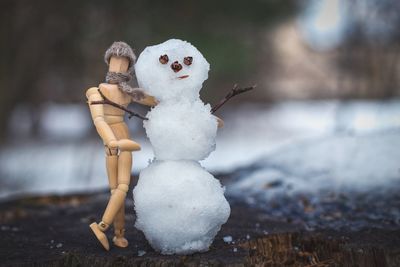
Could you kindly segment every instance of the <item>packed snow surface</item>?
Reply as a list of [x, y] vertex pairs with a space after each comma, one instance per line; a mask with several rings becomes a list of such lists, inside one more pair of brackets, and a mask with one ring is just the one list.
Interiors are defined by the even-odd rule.
[[[193, 46], [189, 43], [185, 41], [175, 39], [171, 39], [161, 44], [147, 47], [140, 55], [135, 66], [135, 70], [139, 86], [147, 91], [151, 95], [161, 101], [179, 98], [194, 100], [198, 99], [200, 90], [204, 81], [208, 78], [209, 64], [200, 52]], [[176, 62], [182, 66], [181, 71], [175, 72], [171, 69], [171, 64]], [[159, 62], [159, 57], [167, 54], [168, 60], [164, 65]], [[192, 62], [189, 66], [184, 63], [184, 57], [192, 57]], [[188, 77], [181, 79], [180, 77], [188, 75]]]
[[181, 101], [172, 104], [162, 102], [148, 113], [149, 120], [144, 122], [144, 126], [147, 134], [153, 147], [155, 157], [160, 160], [171, 160], [187, 159], [199, 161], [206, 158], [211, 152], [215, 150], [215, 141], [217, 130], [217, 121], [215, 117], [210, 115], [210, 105], [205, 105], [199, 100], [193, 102], [187, 101]]
[[164, 254], [186, 254], [207, 250], [220, 228], [228, 219], [230, 212], [230, 207], [224, 196], [224, 189], [219, 182], [198, 163], [193, 161], [155, 161], [147, 168], [141, 172], [138, 183], [133, 192], [137, 216], [136, 227], [144, 232], [147, 239], [154, 248]]
[[224, 236], [223, 239], [224, 242], [227, 243], [231, 243], [233, 239], [232, 236]]
[[138, 184], [134, 190], [134, 197], [137, 220], [136, 227], [144, 232], [147, 239], [153, 248], [164, 254], [187, 254], [207, 250], [221, 227], [227, 220], [230, 214], [230, 207], [224, 196], [224, 190], [219, 182], [200, 165], [197, 161], [204, 159], [215, 149], [215, 143], [217, 128], [217, 119], [210, 113], [211, 105], [206, 105], [199, 99], [199, 92], [204, 81], [208, 76], [209, 65], [199, 51], [189, 43], [180, 40], [172, 39], [158, 45], [146, 48], [139, 57], [135, 67], [139, 85], [151, 95], [155, 96], [160, 103], [147, 114], [148, 120], [143, 123], [153, 148], [155, 159], [148, 167], [141, 172]]

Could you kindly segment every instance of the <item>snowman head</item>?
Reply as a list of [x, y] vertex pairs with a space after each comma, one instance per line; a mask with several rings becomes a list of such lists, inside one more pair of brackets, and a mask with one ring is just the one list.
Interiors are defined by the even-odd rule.
[[171, 39], [160, 44], [147, 47], [140, 55], [135, 66], [135, 70], [139, 86], [145, 90], [149, 94], [155, 97], [160, 101], [178, 100], [182, 98], [193, 101], [199, 97], [199, 92], [204, 81], [208, 78], [209, 64], [200, 52], [192, 45], [188, 42], [176, 39]]

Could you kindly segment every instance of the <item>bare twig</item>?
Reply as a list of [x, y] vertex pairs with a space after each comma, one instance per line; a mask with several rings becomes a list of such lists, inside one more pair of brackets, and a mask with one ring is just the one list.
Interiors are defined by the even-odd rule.
[[125, 107], [110, 100], [102, 93], [100, 89], [98, 89], [99, 94], [102, 96], [103, 100], [101, 101], [93, 101], [90, 103], [91, 105], [100, 104], [107, 104], [113, 106], [126, 112], [130, 115], [128, 117], [129, 119], [134, 116], [139, 118], [143, 120], [148, 120], [146, 117], [130, 110]]
[[213, 114], [228, 101], [228, 100], [237, 95], [251, 90], [255, 88], [256, 86], [257, 85], [250, 86], [252, 87], [239, 88], [237, 84], [235, 84], [231, 91], [216, 105], [211, 109], [211, 113]]

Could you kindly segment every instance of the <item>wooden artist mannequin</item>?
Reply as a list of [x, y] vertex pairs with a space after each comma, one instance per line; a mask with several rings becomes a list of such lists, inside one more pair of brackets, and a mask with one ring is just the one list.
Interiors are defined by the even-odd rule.
[[152, 97], [147, 95], [139, 88], [131, 88], [125, 82], [129, 81], [132, 76], [132, 71], [136, 58], [131, 49], [127, 44], [120, 42], [116, 42], [107, 50], [105, 59], [109, 66], [109, 71], [106, 78], [107, 83], [100, 84], [99, 87], [93, 87], [87, 90], [86, 95], [88, 102], [91, 115], [97, 131], [104, 143], [106, 156], [106, 166], [111, 194], [108, 204], [104, 212], [101, 222], [98, 223], [94, 222], [90, 226], [95, 235], [106, 250], [109, 250], [109, 242], [104, 232], [107, 230], [112, 222], [114, 227], [114, 234], [113, 243], [119, 247], [128, 247], [128, 240], [124, 237], [125, 227], [125, 200], [129, 187], [131, 177], [132, 157], [132, 151], [137, 151], [141, 149], [139, 144], [130, 139], [129, 131], [124, 119], [125, 111], [112, 105], [106, 104], [93, 104], [105, 100], [105, 98], [125, 108], [133, 101], [144, 105], [153, 106], [158, 102]]

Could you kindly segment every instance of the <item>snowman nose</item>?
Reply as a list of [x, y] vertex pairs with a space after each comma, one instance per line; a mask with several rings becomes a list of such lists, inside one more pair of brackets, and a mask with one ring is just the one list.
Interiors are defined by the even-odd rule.
[[178, 72], [182, 69], [182, 65], [178, 63], [180, 62], [176, 61], [171, 64], [171, 68], [174, 72]]

